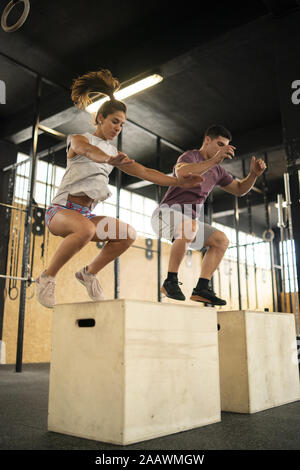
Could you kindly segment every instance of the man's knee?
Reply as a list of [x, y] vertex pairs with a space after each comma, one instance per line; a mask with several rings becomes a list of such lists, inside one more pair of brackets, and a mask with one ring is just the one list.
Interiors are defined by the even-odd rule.
[[223, 250], [226, 251], [230, 243], [228, 237], [221, 231], [218, 230], [214, 232], [214, 234], [210, 236], [206, 243], [206, 246], [213, 246]]

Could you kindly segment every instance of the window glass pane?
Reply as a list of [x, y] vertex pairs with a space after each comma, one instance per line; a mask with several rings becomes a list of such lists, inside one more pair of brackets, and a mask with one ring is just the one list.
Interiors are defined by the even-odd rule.
[[29, 157], [29, 155], [27, 155], [21, 152], [20, 151], [17, 155], [17, 163], [19, 163], [23, 161], [28, 159]]
[[47, 163], [47, 162], [42, 161], [38, 161], [37, 167], [36, 178], [39, 182], [40, 181], [50, 184], [52, 180], [52, 171], [53, 167], [52, 165]]
[[131, 207], [131, 194], [129, 191], [123, 190], [121, 188], [120, 193], [120, 207], [128, 209], [132, 208]]
[[112, 194], [112, 195], [108, 200], [109, 203], [116, 205], [117, 201], [117, 191], [116, 187], [112, 185], [108, 185], [109, 189]]
[[237, 245], [236, 244], [236, 234], [235, 230], [229, 227], [226, 227], [226, 232], [225, 232], [227, 236], [230, 241], [230, 245], [233, 246]]
[[149, 216], [151, 217], [153, 212], [156, 208], [158, 206], [157, 202], [153, 200], [148, 198], [144, 198], [144, 214]]
[[131, 215], [132, 215], [131, 211], [130, 211], [126, 209], [120, 208], [120, 220], [126, 223], [131, 225]]
[[61, 182], [61, 181], [66, 170], [65, 169], [58, 166], [56, 166], [55, 173], [55, 186], [60, 186]]
[[116, 216], [116, 206], [107, 203], [103, 203], [103, 215], [113, 217], [115, 218]]
[[244, 232], [240, 231], [239, 232], [239, 243], [240, 245], [244, 245], [246, 242], [246, 234]]
[[16, 201], [19, 201], [24, 200], [22, 201], [27, 201], [28, 181], [29, 181], [27, 178], [19, 176], [16, 177], [14, 192]]
[[46, 186], [45, 184], [46, 188], [46, 204], [47, 206], [51, 204], [52, 200], [54, 197], [54, 187], [53, 189], [50, 185]]
[[45, 195], [46, 185], [42, 183], [37, 182], [35, 185], [35, 193], [34, 198], [37, 204], [42, 205], [46, 204], [45, 203]]
[[151, 221], [151, 217], [145, 216], [144, 217], [144, 227], [145, 233], [151, 235], [155, 235], [153, 230], [152, 228]]
[[269, 243], [265, 243], [265, 268], [267, 269], [271, 269], [271, 265], [270, 252], [270, 245]]
[[[27, 176], [25, 177], [29, 178], [30, 166], [30, 162], [28, 162], [18, 166], [17, 169], [16, 174], [18, 175]], [[24, 160], [24, 159], [25, 158], [21, 159]]]
[[143, 232], [144, 230], [144, 217], [142, 214], [136, 213], [132, 213], [133, 217], [133, 221], [132, 225], [135, 229], [135, 230], [139, 232]]
[[103, 204], [101, 201], [100, 203], [98, 203], [92, 211], [92, 213], [93, 213], [99, 216], [102, 215], [104, 215], [104, 211]]
[[132, 209], [136, 212], [144, 213], [143, 212], [143, 200], [144, 198], [142, 196], [132, 193]]
[[280, 254], [281, 260], [283, 256], [285, 270], [284, 268], [285, 274], [285, 292], [293, 292], [298, 290], [298, 283], [294, 276], [296, 271], [296, 267], [294, 262], [295, 258], [295, 250], [294, 241], [292, 242], [289, 240], [280, 244]]
[[[51, 199], [50, 197], [51, 201], [52, 201], [52, 200], [55, 196], [58, 190], [58, 188], [56, 187], [51, 187], [50, 189], [51, 195]], [[49, 188], [48, 189], [49, 191]]]
[[[17, 167], [17, 174], [22, 175], [29, 177], [30, 166], [30, 162], [28, 161], [26, 164], [20, 165]], [[19, 152], [17, 156], [17, 163], [19, 163], [23, 161], [28, 160], [29, 157], [30, 156]]]

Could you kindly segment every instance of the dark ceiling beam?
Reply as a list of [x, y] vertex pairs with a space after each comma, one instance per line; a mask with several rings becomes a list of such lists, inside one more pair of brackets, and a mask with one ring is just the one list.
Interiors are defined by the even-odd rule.
[[298, 9], [300, 4], [299, 0], [263, 0], [263, 2], [270, 12], [271, 13], [276, 17], [280, 17], [290, 13]]
[[[70, 106], [72, 102], [69, 95], [64, 92], [59, 92], [50, 97], [44, 98], [42, 94], [41, 107], [41, 117], [40, 124], [53, 129], [76, 117], [76, 115], [79, 111], [74, 106]], [[32, 138], [33, 107], [30, 106], [17, 113], [11, 118], [5, 120], [4, 125], [0, 127], [0, 138], [4, 139], [16, 144], [20, 144]]]
[[0, 56], [4, 58], [9, 62], [15, 65], [34, 77], [37, 78], [35, 77], [41, 76], [42, 80], [46, 83], [52, 86], [68, 92], [69, 92], [68, 88], [61, 84], [41, 74], [37, 71], [17, 60], [0, 51]]
[[[154, 67], [160, 67], [165, 77], [181, 72], [189, 55], [189, 51], [201, 51], [205, 54], [209, 54], [209, 49], [221, 46], [228, 41], [237, 40], [245, 27], [246, 33], [241, 41], [251, 41], [255, 38], [257, 30], [263, 31], [265, 21], [268, 17], [268, 9], [262, 4], [260, 9], [248, 11], [247, 19], [242, 17], [240, 8], [227, 2], [218, 5], [218, 14], [214, 14], [213, 8], [207, 3], [209, 14], [206, 10], [206, 6], [203, 3], [203, 14], [199, 16], [187, 8], [182, 10], [182, 16], [170, 17], [173, 13], [169, 8], [166, 17], [161, 16], [155, 20], [156, 28], [156, 33], [125, 54], [119, 55], [117, 49], [115, 54], [118, 58], [115, 62], [116, 69], [128, 71], [135, 74]], [[228, 14], [231, 8], [236, 8], [237, 15], [229, 14], [224, 22], [224, 15]], [[166, 34], [165, 18], [169, 16]], [[153, 58], [153, 50], [157, 51]], [[179, 66], [178, 60], [181, 60], [181, 66]], [[158, 29], [157, 24], [162, 24]], [[259, 28], [262, 23], [262, 29]]]
[[165, 77], [169, 77], [182, 72], [188, 67], [190, 67], [194, 62], [199, 63], [202, 57], [205, 58], [217, 53], [222, 54], [222, 51], [231, 49], [233, 47], [237, 46], [240, 48], [250, 43], [255, 42], [262, 38], [269, 36], [273, 30], [273, 24], [271, 15], [266, 14], [246, 24], [243, 24], [221, 34], [208, 39], [204, 40], [198, 45], [192, 49], [163, 64], [160, 69]]
[[247, 130], [241, 133], [237, 133], [233, 135], [232, 143], [236, 148], [236, 154], [238, 158], [242, 159], [249, 158], [249, 155], [255, 153], [259, 153], [272, 150], [276, 148], [283, 148], [283, 143], [282, 126], [281, 122], [277, 122], [255, 129]]
[[[264, 35], [268, 34], [269, 27], [272, 27], [268, 16], [263, 16], [245, 25], [240, 26], [228, 31], [220, 33], [220, 37], [208, 39], [204, 34], [203, 38], [198, 38], [202, 44], [193, 48], [193, 51], [197, 51], [199, 61], [199, 54], [207, 55], [217, 50], [221, 51], [225, 48], [232, 46], [232, 42], [239, 44], [248, 43]], [[147, 68], [160, 67], [163, 75], [165, 79], [184, 70], [186, 66], [190, 64], [191, 58], [191, 52], [184, 52], [176, 58], [170, 59], [171, 51], [164, 57], [160, 59], [160, 63], [153, 64], [153, 53], [147, 54], [144, 49], [143, 56], [148, 58], [151, 63], [144, 64], [144, 73]], [[16, 143], [20, 143], [28, 139], [31, 134], [31, 122], [26, 118], [27, 122], [23, 128], [17, 127], [17, 123], [23, 116], [13, 116], [6, 127], [5, 136], [0, 130], [0, 137], [5, 138], [10, 141]], [[54, 128], [67, 122], [74, 118], [74, 106], [67, 107], [57, 115], [54, 110], [53, 117], [42, 102], [44, 113], [41, 117], [41, 124], [47, 127]], [[115, 62], [115, 69], [119, 70], [121, 75], [121, 70], [127, 70], [127, 73], [131, 73], [128, 69], [128, 63], [136, 62], [134, 59], [137, 50], [129, 50], [126, 55], [126, 64], [122, 62], [122, 58]], [[130, 78], [123, 76], [123, 82]], [[190, 43], [188, 43], [186, 49], [190, 49]], [[141, 70], [136, 70], [135, 73], [141, 73]], [[51, 101], [48, 105], [53, 108]], [[172, 43], [172, 50], [174, 50], [174, 44]], [[153, 41], [151, 47], [153, 52]], [[69, 96], [69, 103], [71, 103]], [[24, 113], [26, 117], [26, 110]]]
[[[79, 110], [73, 106], [73, 107], [63, 110], [54, 115], [52, 115], [45, 119], [41, 119], [41, 126], [45, 128], [49, 128], [53, 130], [69, 121], [73, 120], [78, 116]], [[17, 144], [21, 144], [21, 143], [31, 139], [32, 129], [32, 125], [29, 124], [27, 127], [13, 134], [6, 136], [6, 140], [8, 140], [13, 143]], [[40, 126], [39, 135], [43, 132]], [[86, 113], [83, 110], [82, 113]]]
[[59, 140], [61, 140], [65, 141], [67, 138], [68, 137], [64, 134], [53, 129], [47, 127], [40, 124], [38, 126], [41, 131], [49, 135], [53, 136]]

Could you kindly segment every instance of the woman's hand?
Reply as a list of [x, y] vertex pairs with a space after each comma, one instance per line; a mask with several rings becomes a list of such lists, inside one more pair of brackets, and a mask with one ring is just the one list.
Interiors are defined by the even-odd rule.
[[177, 186], [183, 188], [188, 188], [198, 186], [204, 181], [204, 179], [201, 175], [194, 173], [189, 172], [187, 174], [177, 178], [178, 183]]
[[109, 157], [106, 163], [108, 163], [114, 166], [118, 166], [117, 167], [127, 164], [130, 164], [134, 162], [134, 160], [130, 159], [126, 154], [122, 152], [117, 152], [119, 153], [115, 156], [109, 156]]

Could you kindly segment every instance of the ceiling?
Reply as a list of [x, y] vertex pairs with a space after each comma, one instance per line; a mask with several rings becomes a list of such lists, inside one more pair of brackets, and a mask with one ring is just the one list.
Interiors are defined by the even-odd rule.
[[[127, 99], [128, 120], [122, 133], [122, 149], [137, 161], [154, 168], [157, 164], [156, 155], [157, 136], [161, 137], [161, 171], [170, 173], [181, 151], [200, 147], [204, 130], [212, 123], [220, 123], [231, 130], [237, 154], [233, 161], [224, 162], [224, 167], [237, 178], [243, 178], [243, 159], [246, 173], [249, 169], [249, 160], [253, 154], [266, 159], [268, 164], [266, 178], [260, 178], [255, 185], [259, 191], [266, 187], [271, 206], [271, 225], [276, 226], [277, 214], [274, 204], [278, 192], [283, 192], [283, 174], [286, 170], [286, 157], [283, 144], [282, 122], [277, 75], [278, 22], [284, 22], [286, 28], [300, 21], [299, 1], [289, 0], [206, 2], [187, 1], [183, 4], [159, 0], [144, 2], [137, 0], [107, 2], [76, 0], [53, 1], [30, 0], [31, 9], [25, 24], [15, 33], [6, 33], [0, 27], [0, 79], [6, 83], [6, 104], [0, 106], [0, 140], [15, 143], [20, 151], [30, 153], [32, 126], [35, 110], [37, 74], [44, 78], [39, 112], [41, 124], [64, 134], [93, 131], [91, 115], [72, 106], [69, 90], [73, 79], [84, 72], [107, 67], [123, 83], [149, 72], [158, 72], [165, 78], [159, 85]], [[40, 131], [38, 149], [44, 159], [48, 158], [49, 148], [61, 148], [50, 155], [61, 167], [66, 165], [64, 142]], [[257, 233], [261, 234], [266, 227], [265, 209], [262, 192], [252, 190], [253, 215]], [[217, 187], [213, 193], [213, 209], [215, 213], [233, 209], [234, 198]], [[122, 174], [122, 186], [152, 198], [156, 197], [155, 185], [145, 185], [138, 189], [130, 187], [137, 179]], [[246, 198], [240, 198], [241, 224], [247, 230], [247, 219], [245, 214]], [[9, 17], [9, 22], [14, 23], [20, 12], [18, 4]], [[215, 219], [221, 223], [233, 224], [232, 215]], [[0, 0], [0, 14], [8, 2]], [[280, 37], [281, 48], [286, 38]]]

